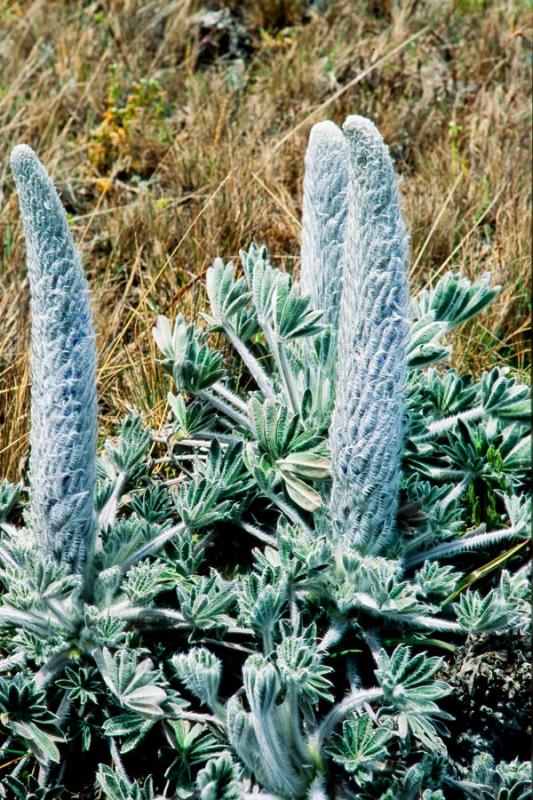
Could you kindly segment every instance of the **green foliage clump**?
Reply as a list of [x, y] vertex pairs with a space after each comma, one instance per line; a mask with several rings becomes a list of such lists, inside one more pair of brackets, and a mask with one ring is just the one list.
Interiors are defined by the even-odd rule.
[[[497, 293], [485, 276], [475, 283], [451, 274], [409, 301], [406, 291], [406, 247], [389, 154], [369, 121], [350, 118], [346, 147], [328, 149], [349, 161], [347, 211], [329, 233], [344, 237], [332, 248], [328, 230], [307, 233], [309, 294], [270, 262], [266, 248], [253, 245], [241, 254], [241, 271], [217, 258], [206, 276], [210, 310], [202, 330], [181, 318], [158, 318], [153, 335], [169, 378], [169, 415], [163, 431], [149, 431], [133, 412], [99, 458], [90, 533], [81, 544], [66, 528], [35, 531], [23, 486], [0, 485], [1, 634], [0, 725], [4, 797], [52, 798], [81, 782], [111, 800], [198, 799], [202, 800], [358, 798], [362, 800], [461, 797], [526, 797], [529, 785], [525, 767], [517, 762], [495, 764], [490, 753], [480, 751], [468, 769], [447, 755], [449, 713], [441, 706], [451, 689], [439, 676], [443, 652], [466, 636], [503, 629], [525, 630], [529, 620], [527, 575], [518, 557], [474, 587], [471, 571], [495, 545], [509, 541], [517, 554], [529, 531], [529, 394], [508, 371], [496, 368], [477, 383], [442, 367], [449, 353], [444, 336], [482, 310]], [[50, 461], [58, 441], [40, 418], [43, 451]], [[327, 215], [311, 213], [314, 198], [307, 198], [304, 225], [327, 225]], [[331, 276], [309, 277], [322, 268], [337, 270], [342, 292], [333, 292]], [[45, 518], [52, 504], [45, 481], [38, 491]], [[231, 356], [213, 346], [213, 333], [229, 344]], [[66, 484], [61, 501], [80, 513]], [[327, 324], [320, 308], [321, 291], [328, 295]], [[76, 766], [82, 754], [89, 773], [76, 777]], [[63, 559], [57, 544], [64, 541], [73, 558]], [[375, 169], [383, 170], [385, 183], [374, 182]], [[47, 270], [61, 270], [61, 264], [48, 259]], [[482, 484], [485, 498], [472, 507]], [[338, 391], [339, 379], [356, 381]], [[61, 357], [69, 360], [68, 336]]]

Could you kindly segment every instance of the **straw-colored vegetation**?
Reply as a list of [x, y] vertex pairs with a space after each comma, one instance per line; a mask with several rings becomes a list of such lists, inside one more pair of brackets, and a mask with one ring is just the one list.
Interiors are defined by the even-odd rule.
[[339, 122], [351, 111], [375, 119], [401, 172], [404, 210], [412, 241], [412, 282], [418, 285], [431, 282], [446, 268], [474, 277], [487, 270], [506, 288], [487, 313], [456, 336], [456, 365], [479, 374], [485, 365], [508, 362], [523, 375], [528, 363], [529, 289], [529, 188], [531, 33], [526, 2], [350, 0], [316, 3], [318, 10], [299, 0], [255, 0], [217, 4], [226, 14], [212, 17], [194, 0], [161, 1], [59, 2], [37, 0], [0, 5], [0, 474], [15, 480], [24, 469], [28, 426], [28, 292], [21, 224], [7, 157], [14, 143], [28, 142], [50, 170], [62, 194], [91, 284], [99, 343], [99, 386], [102, 432], [135, 406], [156, 426], [166, 417], [166, 394], [150, 333], [156, 314], [192, 313], [203, 302], [200, 279], [216, 254], [229, 259], [252, 240], [268, 243], [275, 264], [298, 270], [303, 155], [311, 123], [329, 117]]

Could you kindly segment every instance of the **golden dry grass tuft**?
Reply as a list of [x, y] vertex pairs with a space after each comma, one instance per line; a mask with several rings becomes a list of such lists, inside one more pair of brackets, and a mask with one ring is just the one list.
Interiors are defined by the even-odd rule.
[[477, 0], [405, 1], [333, 0], [316, 4], [320, 12], [301, 0], [254, 0], [209, 5], [227, 11], [218, 30], [196, 0], [116, 0], [72, 3], [36, 0], [0, 6], [0, 474], [17, 480], [26, 456], [29, 402], [28, 345], [28, 292], [21, 225], [8, 164], [9, 150], [18, 142], [30, 143], [50, 171], [61, 192], [92, 288], [99, 347], [99, 391], [103, 434], [132, 406], [142, 411], [153, 426], [164, 419], [167, 386], [156, 364], [150, 331], [157, 313], [193, 315], [203, 301], [200, 280], [214, 256], [233, 257], [252, 240], [267, 243], [275, 261], [290, 270], [298, 268], [303, 156], [311, 123], [328, 117], [338, 121], [353, 112], [373, 117], [383, 133], [401, 174], [404, 209], [412, 240], [412, 284], [423, 286], [448, 268], [473, 277], [489, 270], [506, 289], [482, 319], [461, 331], [456, 337], [455, 365], [478, 374], [488, 364], [508, 362], [521, 372], [528, 366], [530, 163], [530, 117], [531, 29], [526, 4]]

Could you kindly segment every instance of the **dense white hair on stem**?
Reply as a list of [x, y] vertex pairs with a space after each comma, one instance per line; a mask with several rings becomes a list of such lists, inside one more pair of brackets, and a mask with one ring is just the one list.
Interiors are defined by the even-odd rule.
[[92, 544], [95, 528], [93, 508], [96, 467], [97, 409], [95, 375], [95, 338], [92, 323], [88, 288], [69, 228], [65, 211], [51, 180], [33, 151], [27, 145], [18, 145], [11, 153], [11, 165], [17, 188], [26, 241], [32, 320], [31, 351], [31, 444], [30, 470], [32, 527], [39, 550], [76, 569], [80, 568]]
[[343, 127], [349, 150], [349, 209], [346, 227], [346, 255], [337, 339], [337, 372], [336, 401], [330, 433], [333, 481], [330, 510], [334, 531], [369, 553], [380, 552], [393, 535], [401, 474], [400, 470], [403, 447], [403, 396], [406, 367], [405, 349], [409, 319], [408, 304], [409, 300], [406, 267], [408, 243], [398, 201], [397, 181], [388, 149], [375, 125], [363, 117], [349, 116]]
[[345, 253], [345, 227], [348, 208], [348, 146], [340, 129], [332, 122], [328, 120], [313, 125], [305, 157], [305, 165], [302, 230], [301, 269], [300, 279], [303, 290], [311, 296], [314, 308], [324, 310], [324, 321], [336, 330], [337, 326], [342, 285], [342, 276]]

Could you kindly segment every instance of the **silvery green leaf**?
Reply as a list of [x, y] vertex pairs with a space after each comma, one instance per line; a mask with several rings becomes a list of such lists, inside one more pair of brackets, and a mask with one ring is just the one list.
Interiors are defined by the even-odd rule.
[[124, 754], [136, 748], [157, 722], [154, 718], [147, 718], [143, 715], [138, 713], [130, 712], [108, 718], [104, 722], [102, 728], [105, 735], [111, 737], [118, 737], [124, 740], [119, 751]]
[[95, 658], [98, 668], [107, 687], [123, 707], [149, 718], [157, 718], [163, 716], [163, 710], [161, 705], [168, 698], [165, 690], [159, 683], [160, 679], [149, 657], [139, 662], [137, 653], [133, 650], [122, 649], [112, 654], [107, 648], [103, 648], [101, 655], [95, 654]]
[[414, 319], [419, 319], [429, 313], [434, 312], [436, 321], [446, 321], [449, 331], [480, 313], [501, 291], [500, 286], [490, 287], [490, 273], [484, 273], [479, 280], [473, 283], [467, 278], [455, 273], [445, 273], [433, 289], [424, 289], [412, 303]]
[[452, 415], [465, 410], [477, 404], [478, 388], [472, 385], [470, 376], [459, 376], [453, 368], [442, 375], [433, 367], [425, 373], [425, 387], [435, 411], [442, 416]]
[[461, 594], [458, 602], [453, 604], [454, 609], [457, 619], [466, 632], [472, 633], [487, 632], [507, 628], [513, 621], [513, 608], [506, 602], [499, 592], [491, 589], [485, 596], [476, 591], [467, 590]]
[[200, 629], [206, 629], [223, 628], [233, 624], [234, 620], [229, 614], [235, 606], [235, 594], [234, 589], [230, 583], [225, 583], [217, 573], [213, 573], [210, 577], [202, 576], [193, 576], [189, 582], [182, 582], [176, 589], [179, 602], [179, 608], [185, 619]]
[[202, 402], [196, 402], [186, 403], [183, 395], [179, 394], [176, 396], [169, 392], [167, 396], [168, 403], [175, 418], [175, 425], [174, 432], [179, 439], [186, 438], [194, 438], [198, 433], [207, 431], [211, 428], [213, 416]]
[[164, 357], [164, 363], [172, 364], [183, 361], [188, 345], [193, 335], [193, 327], [187, 323], [181, 315], [177, 316], [172, 327], [169, 319], [161, 315], [157, 317], [156, 325], [152, 331], [153, 337], [156, 344]]
[[291, 474], [287, 474], [281, 467], [280, 469], [288, 495], [294, 503], [301, 508], [312, 513], [316, 511], [322, 506], [323, 502], [321, 495], [314, 489], [300, 479]]
[[409, 368], [419, 368], [427, 366], [446, 357], [449, 352], [447, 348], [440, 345], [439, 340], [443, 336], [447, 329], [446, 323], [435, 321], [433, 312], [418, 320], [415, 320], [411, 326], [409, 334], [409, 338], [406, 350], [407, 362]]
[[186, 786], [192, 782], [193, 769], [219, 755], [223, 747], [220, 738], [216, 738], [211, 732], [207, 730], [205, 725], [197, 723], [193, 724], [187, 720], [177, 719], [169, 719], [164, 722], [164, 732], [174, 758], [165, 773], [165, 777], [170, 780], [176, 780], [178, 785]]
[[104, 445], [107, 457], [118, 471], [126, 474], [130, 480], [138, 480], [144, 470], [144, 461], [150, 445], [150, 431], [142, 428], [142, 420], [140, 416], [131, 412], [122, 423], [119, 438], [116, 444], [107, 440]]
[[57, 726], [58, 720], [56, 716], [47, 709], [45, 692], [36, 689], [34, 681], [19, 672], [12, 677], [0, 677], [0, 727], [14, 736], [22, 738], [26, 745], [33, 753], [37, 760], [42, 763], [48, 760], [58, 763], [61, 758], [56, 743], [64, 740]]
[[172, 512], [172, 502], [169, 494], [164, 487], [158, 484], [149, 486], [140, 491], [132, 492], [130, 503], [133, 511], [139, 518], [149, 523], [162, 523], [170, 517]]
[[277, 281], [273, 297], [273, 318], [275, 330], [281, 342], [288, 342], [299, 338], [312, 336], [323, 331], [321, 320], [323, 315], [322, 311], [314, 311], [310, 306], [310, 298], [302, 295], [298, 286], [293, 283], [288, 275], [282, 275]]
[[359, 716], [352, 716], [343, 722], [342, 735], [335, 737], [330, 751], [335, 762], [342, 765], [354, 778], [357, 785], [361, 786], [371, 780], [374, 771], [387, 756], [387, 744], [393, 736], [390, 727], [383, 725], [377, 726], [368, 713], [364, 713]]
[[105, 794], [106, 800], [157, 800], [155, 796], [151, 777], [147, 778], [142, 785], [135, 781], [130, 781], [114, 772], [111, 768], [100, 763], [96, 777], [98, 785]]
[[270, 322], [272, 317], [272, 300], [276, 284], [282, 273], [273, 269], [269, 262], [266, 248], [252, 245], [248, 252], [240, 251], [241, 261], [259, 323], [262, 327]]
[[198, 698], [201, 702], [214, 709], [218, 704], [218, 696], [222, 672], [222, 662], [205, 647], [196, 647], [185, 653], [176, 654], [172, 657], [171, 662], [178, 677], [190, 692]]
[[234, 266], [232, 262], [225, 263], [218, 257], [208, 269], [206, 275], [206, 288], [211, 307], [211, 311], [216, 321], [230, 320], [250, 300], [250, 293], [246, 289], [244, 278], [236, 280], [234, 273]]
[[434, 678], [436, 672], [441, 668], [442, 659], [428, 656], [424, 653], [420, 653], [413, 656], [410, 648], [399, 644], [390, 656], [383, 649], [378, 653], [378, 668], [375, 672], [378, 681], [384, 692], [386, 701], [401, 711], [428, 714], [439, 712], [435, 701], [449, 694], [451, 690], [446, 683]]
[[0, 522], [7, 519], [9, 515], [16, 506], [23, 488], [21, 484], [13, 484], [6, 480], [2, 480], [0, 483]]
[[508, 370], [496, 368], [491, 371], [483, 373], [481, 384], [481, 398], [485, 412], [506, 420], [516, 420], [530, 422], [531, 418], [531, 400], [529, 387], [517, 383], [516, 379], [508, 375]]
[[424, 596], [446, 596], [452, 592], [461, 578], [461, 573], [456, 572], [453, 567], [448, 565], [444, 566], [434, 562], [427, 561], [420, 570], [415, 573], [414, 580]]
[[207, 344], [202, 343], [196, 338], [189, 341], [182, 358], [173, 362], [173, 376], [178, 390], [185, 393], [196, 394], [210, 387], [225, 375], [222, 354], [209, 348]]
[[317, 703], [321, 700], [333, 700], [333, 685], [328, 676], [333, 672], [332, 668], [322, 663], [326, 652], [318, 650], [316, 639], [316, 626], [311, 626], [300, 634], [291, 633], [289, 626], [281, 622], [281, 630], [283, 635], [276, 649], [276, 662], [283, 680], [303, 693], [311, 703]]
[[200, 800], [241, 800], [242, 796], [242, 788], [240, 784], [240, 772], [228, 753], [223, 753], [216, 759], [211, 759], [199, 773], [197, 779], [197, 784], [200, 794]]

